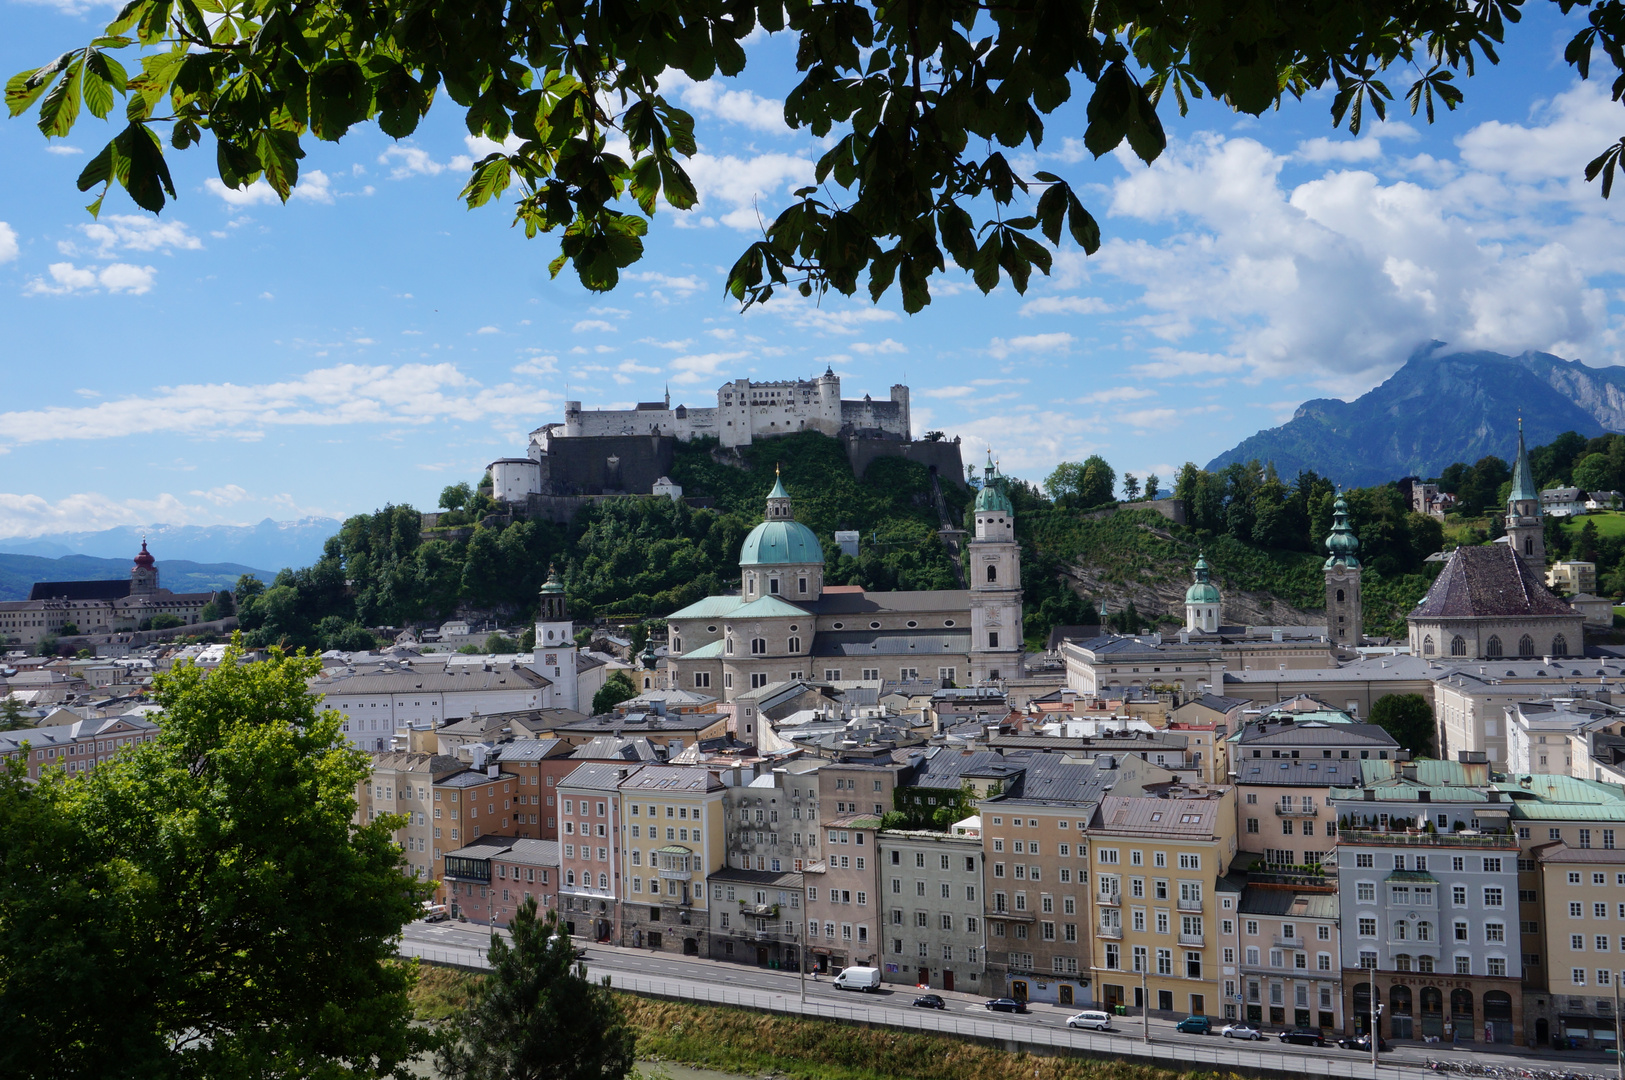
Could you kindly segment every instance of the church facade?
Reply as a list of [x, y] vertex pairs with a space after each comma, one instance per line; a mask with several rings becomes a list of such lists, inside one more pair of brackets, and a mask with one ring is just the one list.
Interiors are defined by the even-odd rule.
[[1505, 537], [1489, 545], [1455, 548], [1424, 599], [1408, 616], [1408, 635], [1412, 654], [1426, 659], [1486, 660], [1580, 656], [1584, 654], [1583, 615], [1545, 586], [1545, 556], [1541, 510], [1520, 423], [1517, 455], [1505, 521]]
[[779, 479], [768, 496], [765, 520], [749, 533], [740, 551], [741, 594], [706, 598], [669, 615], [669, 666], [673, 687], [713, 694], [726, 701], [773, 683], [797, 678], [821, 681], [925, 679], [962, 686], [1011, 679], [1021, 675], [1023, 650], [1020, 562], [1014, 529], [1014, 513], [1002, 479], [989, 464], [976, 502], [974, 536], [965, 546], [965, 567], [970, 589], [867, 593], [859, 586], [824, 586], [824, 551], [812, 531], [795, 520], [790, 493]]
[[161, 613], [173, 614], [185, 623], [198, 623], [202, 609], [216, 596], [213, 592], [175, 593], [160, 587], [158, 566], [143, 540], [141, 550], [134, 558], [128, 580], [34, 582], [28, 600], [0, 602], [0, 643], [12, 647], [36, 647], [44, 638], [62, 636], [65, 631], [87, 635], [136, 631], [145, 620]]

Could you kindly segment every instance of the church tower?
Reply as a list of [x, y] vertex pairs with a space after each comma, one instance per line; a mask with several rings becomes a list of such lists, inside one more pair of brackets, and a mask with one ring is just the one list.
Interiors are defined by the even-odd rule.
[[1326, 606], [1329, 640], [1335, 644], [1354, 648], [1361, 643], [1363, 632], [1361, 597], [1361, 565], [1357, 556], [1359, 543], [1349, 524], [1347, 502], [1339, 491], [1334, 507], [1332, 530], [1325, 542], [1329, 555], [1323, 566], [1326, 588]]
[[971, 685], [1020, 677], [1022, 665], [1023, 623], [1019, 548], [1015, 536], [1013, 507], [1005, 490], [1005, 483], [990, 459], [984, 469], [984, 481], [974, 506], [974, 535], [967, 545], [966, 569], [970, 578], [971, 652]]
[[555, 569], [550, 568], [550, 574], [540, 591], [540, 606], [535, 627], [535, 643], [531, 668], [553, 682], [549, 701], [550, 706], [580, 711], [576, 665], [577, 653], [573, 623], [568, 614], [564, 589]]
[[1222, 596], [1210, 579], [1210, 569], [1203, 556], [1200, 552], [1193, 571], [1193, 584], [1188, 588], [1185, 600], [1186, 632], [1218, 633], [1222, 611]]
[[131, 582], [129, 595], [134, 596], [151, 596], [157, 592], [159, 579], [155, 559], [148, 551], [144, 537], [140, 552], [135, 556], [130, 574]]
[[1539, 493], [1536, 487], [1525, 444], [1521, 416], [1519, 422], [1517, 456], [1514, 467], [1505, 523], [1507, 541], [1512, 550], [1519, 555], [1528, 569], [1539, 579], [1544, 580], [1546, 561]]

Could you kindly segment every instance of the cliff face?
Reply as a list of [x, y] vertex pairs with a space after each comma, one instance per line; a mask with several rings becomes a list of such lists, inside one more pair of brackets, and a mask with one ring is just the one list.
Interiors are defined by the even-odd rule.
[[1249, 460], [1273, 461], [1283, 477], [1308, 468], [1347, 486], [1367, 486], [1409, 475], [1432, 476], [1454, 461], [1472, 462], [1490, 453], [1509, 461], [1515, 450], [1518, 419], [1521, 415], [1529, 444], [1538, 446], [1571, 429], [1585, 435], [1625, 431], [1625, 368], [1596, 368], [1541, 352], [1512, 357], [1486, 352], [1440, 355], [1430, 349], [1414, 356], [1388, 380], [1351, 403], [1326, 398], [1305, 402], [1285, 426], [1258, 432], [1207, 464], [1210, 470]]
[[[1146, 575], [1134, 583], [1115, 580], [1099, 567], [1074, 564], [1066, 573], [1081, 594], [1105, 600], [1109, 612], [1121, 612], [1131, 601], [1150, 625], [1158, 615], [1170, 616], [1183, 622], [1185, 616], [1184, 599], [1189, 580], [1183, 577]], [[1298, 608], [1266, 591], [1247, 592], [1229, 588], [1220, 580], [1223, 597], [1223, 620], [1230, 625], [1323, 625], [1326, 618], [1324, 611], [1311, 611]]]

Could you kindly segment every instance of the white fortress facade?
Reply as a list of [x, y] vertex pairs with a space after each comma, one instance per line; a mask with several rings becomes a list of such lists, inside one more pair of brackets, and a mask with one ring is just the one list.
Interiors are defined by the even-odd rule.
[[715, 436], [723, 446], [736, 447], [761, 439], [814, 429], [831, 436], [850, 434], [910, 441], [909, 387], [894, 384], [888, 400], [842, 400], [839, 376], [828, 370], [817, 379], [756, 382], [746, 379], [733, 380], [718, 389], [715, 408], [671, 407], [669, 392], [663, 402], [639, 403], [634, 409], [584, 411], [579, 401], [566, 401], [564, 425], [546, 425], [532, 435], [533, 444], [540, 443], [543, 451], [551, 438], [658, 434], [685, 441], [704, 436]]

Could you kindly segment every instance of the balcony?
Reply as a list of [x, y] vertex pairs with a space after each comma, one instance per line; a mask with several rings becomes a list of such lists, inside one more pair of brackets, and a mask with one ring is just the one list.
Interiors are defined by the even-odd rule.
[[1121, 907], [1121, 893], [1117, 891], [1109, 893], [1098, 893], [1096, 899], [1097, 904], [1104, 906]]
[[1301, 951], [1306, 950], [1308, 946], [1305, 939], [1297, 938], [1285, 938], [1277, 936], [1273, 938], [1273, 947], [1279, 949]]
[[1096, 932], [1096, 936], [1102, 939], [1111, 940], [1120, 940], [1124, 934], [1121, 925], [1113, 926], [1098, 926]]
[[1205, 947], [1205, 938], [1204, 934], [1190, 934], [1182, 932], [1178, 935], [1178, 943], [1183, 946]]
[[1452, 847], [1518, 850], [1518, 842], [1513, 836], [1505, 833], [1489, 834], [1457, 834], [1389, 831], [1346, 827], [1339, 830], [1339, 841], [1354, 844], [1372, 844], [1386, 846], [1427, 847]]
[[1301, 806], [1293, 806], [1277, 803], [1274, 808], [1277, 817], [1290, 818], [1316, 818], [1319, 814], [1319, 808], [1314, 806], [1305, 807]]
[[780, 905], [776, 903], [768, 904], [750, 904], [744, 901], [740, 901], [740, 911], [742, 915], [777, 919], [780, 913]]
[[658, 872], [661, 879], [671, 881], [675, 881], [688, 882], [692, 880], [692, 872], [686, 869], [671, 869], [661, 868]]
[[1203, 902], [1201, 898], [1180, 898], [1177, 902], [1177, 910], [1184, 912], [1203, 912]]

